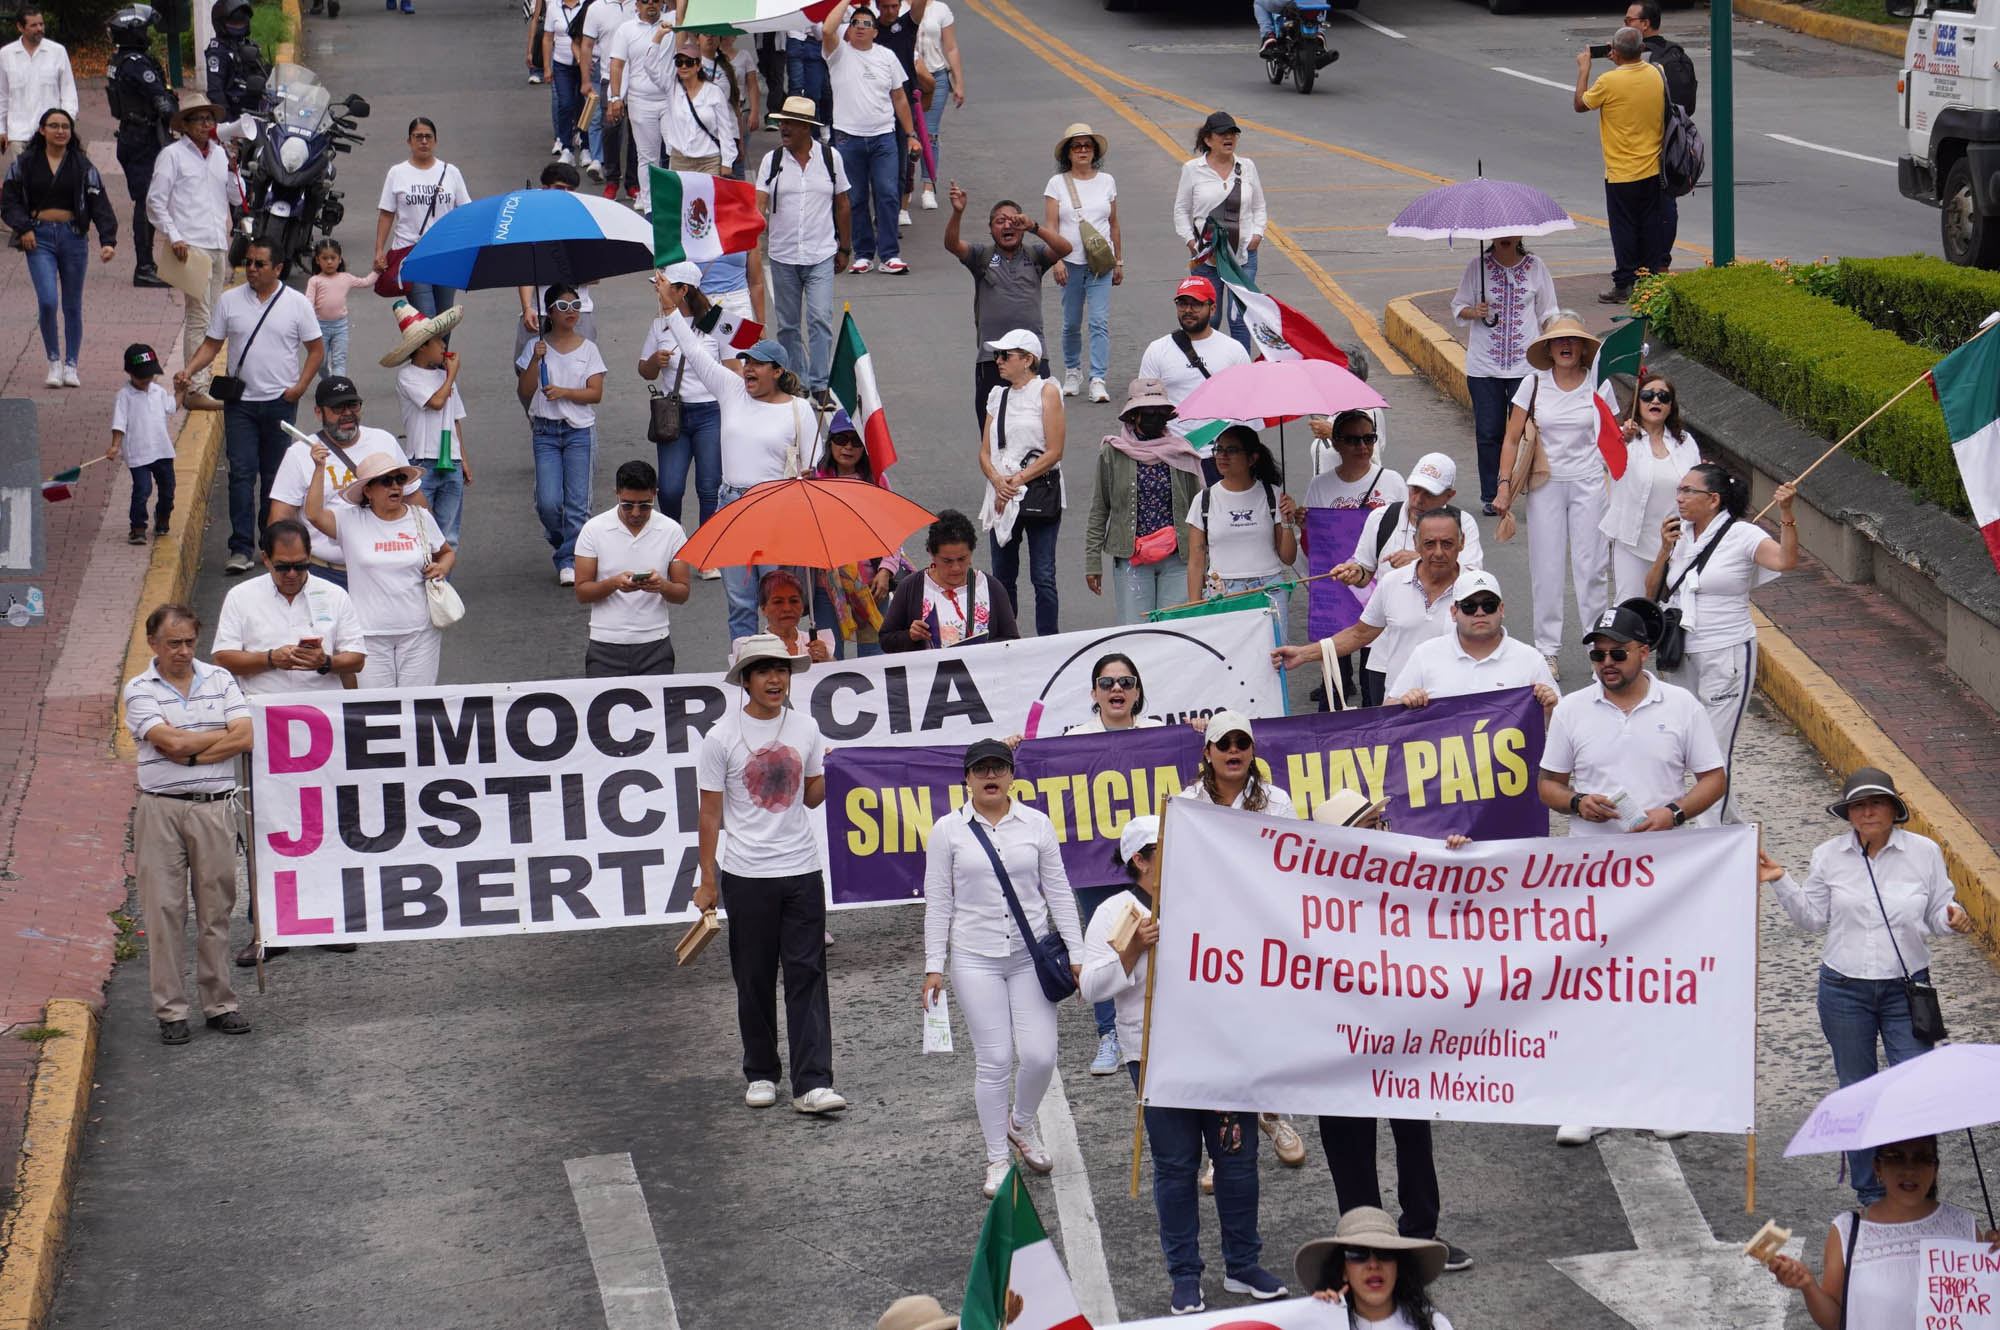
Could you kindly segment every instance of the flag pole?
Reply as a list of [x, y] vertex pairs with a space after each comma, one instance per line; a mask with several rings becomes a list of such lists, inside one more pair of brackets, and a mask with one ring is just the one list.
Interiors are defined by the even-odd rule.
[[[1157, 940], [1149, 956], [1143, 1016], [1140, 1071], [1133, 1132], [1133, 1147], [1129, 1194], [1134, 1199], [1138, 1198], [1144, 1145], [1144, 1108], [1145, 1086], [1149, 1068], [1149, 1053], [1154, 989], [1158, 968], [1158, 945]], [[1158, 863], [1158, 876], [1152, 892], [1152, 919], [1157, 927], [1163, 890], [1166, 819], [1164, 803], [1161, 809], [1162, 822], [1160, 837], [1155, 853]]]

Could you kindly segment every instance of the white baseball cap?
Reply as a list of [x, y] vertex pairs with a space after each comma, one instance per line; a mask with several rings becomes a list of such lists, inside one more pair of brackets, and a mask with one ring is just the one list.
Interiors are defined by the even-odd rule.
[[671, 283], [693, 286], [698, 288], [702, 279], [702, 270], [700, 266], [688, 261], [680, 261], [666, 265], [661, 271], [662, 278]]
[[1463, 570], [1453, 586], [1452, 599], [1455, 604], [1481, 592], [1489, 592], [1504, 601], [1504, 596], [1496, 577], [1488, 571], [1477, 569]]
[[1118, 852], [1120, 862], [1129, 863], [1137, 853], [1158, 843], [1160, 832], [1160, 817], [1153, 815], [1144, 815], [1129, 819], [1120, 833]]
[[1455, 488], [1456, 466], [1452, 458], [1440, 452], [1432, 452], [1422, 456], [1407, 477], [1407, 484], [1420, 487], [1434, 495], [1443, 495]]
[[1255, 738], [1249, 719], [1235, 709], [1225, 709], [1211, 714], [1204, 731], [1204, 743], [1212, 743], [1232, 732], [1239, 732], [1251, 738]]
[[994, 353], [1011, 350], [1025, 351], [1037, 360], [1042, 359], [1043, 347], [1040, 337], [1026, 329], [1017, 328], [1008, 332], [998, 339], [985, 343], [986, 349]]

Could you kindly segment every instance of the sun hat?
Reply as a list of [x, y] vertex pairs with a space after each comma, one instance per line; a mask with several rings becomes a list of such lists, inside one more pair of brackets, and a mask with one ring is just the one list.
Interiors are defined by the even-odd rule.
[[780, 110], [768, 114], [767, 122], [791, 121], [820, 128], [823, 124], [816, 116], [817, 106], [812, 98], [801, 96], [787, 96]]
[[725, 675], [725, 684], [741, 686], [746, 669], [756, 663], [774, 660], [788, 663], [791, 673], [796, 674], [808, 669], [810, 662], [807, 656], [791, 654], [775, 634], [759, 633], [748, 636], [741, 642]]
[[1135, 377], [1129, 382], [1126, 400], [1120, 412], [1121, 419], [1137, 410], [1149, 408], [1165, 409], [1171, 412], [1175, 409], [1162, 380], [1150, 377]]
[[1249, 719], [1234, 709], [1224, 709], [1211, 715], [1204, 730], [1204, 744], [1212, 743], [1232, 732], [1239, 732], [1252, 738], [1254, 744], [1255, 737]]
[[1182, 279], [1175, 291], [1175, 298], [1188, 297], [1209, 303], [1216, 301], [1216, 293], [1213, 284], [1205, 277], [1191, 275]]
[[1372, 810], [1379, 811], [1387, 801], [1373, 802], [1357, 791], [1344, 786], [1335, 790], [1315, 805], [1312, 812], [1312, 820], [1323, 824], [1341, 826], [1354, 826]]
[[1067, 153], [1069, 145], [1075, 138], [1089, 138], [1095, 146], [1097, 162], [1101, 164], [1108, 156], [1108, 142], [1104, 136], [1095, 132], [1086, 122], [1075, 122], [1069, 126], [1055, 144], [1054, 155], [1059, 170], [1067, 170], [1069, 165]]
[[692, 286], [698, 288], [702, 277], [702, 270], [700, 266], [689, 261], [683, 260], [666, 265], [659, 274], [670, 283]]
[[1407, 478], [1407, 483], [1423, 489], [1431, 494], [1441, 496], [1455, 489], [1456, 465], [1453, 459], [1441, 452], [1432, 452], [1424, 455], [1418, 460]]
[[1861, 766], [1845, 779], [1840, 800], [1827, 806], [1828, 812], [1844, 820], [1848, 818], [1847, 806], [1861, 799], [1872, 797], [1885, 797], [1893, 803], [1896, 809], [1895, 821], [1900, 824], [1909, 821], [1909, 811], [1906, 803], [1895, 787], [1893, 778], [1879, 768]]
[[1120, 863], [1129, 863], [1138, 852], [1157, 844], [1159, 840], [1161, 819], [1154, 814], [1129, 818], [1120, 834], [1117, 856]]
[[1624, 603], [1603, 612], [1581, 639], [1587, 647], [1594, 638], [1602, 636], [1616, 642], [1630, 642], [1649, 646], [1651, 642], [1648, 626], [1643, 616]]
[[1331, 1237], [1312, 1240], [1300, 1247], [1294, 1258], [1294, 1270], [1301, 1284], [1310, 1290], [1341, 1287], [1344, 1282], [1340, 1249], [1349, 1246], [1413, 1253], [1419, 1282], [1427, 1285], [1442, 1274], [1448, 1250], [1445, 1243], [1436, 1240], [1401, 1236], [1389, 1214], [1376, 1207], [1360, 1206], [1343, 1213]]
[[1553, 363], [1548, 343], [1561, 338], [1575, 338], [1588, 343], [1588, 348], [1579, 357], [1580, 362], [1587, 364], [1594, 359], [1602, 339], [1589, 332], [1573, 315], [1558, 315], [1527, 347], [1524, 354], [1528, 364], [1538, 370], [1549, 371]]
[[789, 371], [793, 368], [790, 362], [789, 354], [781, 343], [773, 338], [762, 338], [740, 354], [741, 358], [777, 366], [780, 370]]
[[315, 391], [315, 406], [323, 408], [350, 403], [359, 404], [363, 399], [352, 379], [342, 375], [333, 375], [319, 381]]
[[896, 1299], [877, 1321], [876, 1330], [954, 1330], [959, 1324], [959, 1317], [946, 1313], [936, 1298], [926, 1295], [911, 1295]]
[[227, 117], [227, 109], [209, 100], [204, 93], [193, 89], [183, 89], [179, 94], [179, 104], [176, 111], [169, 121], [169, 130], [186, 134], [185, 117], [195, 111], [208, 110], [219, 123]]
[[372, 480], [394, 473], [403, 475], [402, 487], [407, 488], [409, 467], [387, 452], [376, 452], [361, 460], [356, 472], [356, 479], [340, 490], [341, 497], [349, 504], [358, 507], [362, 506], [365, 491]]
[[398, 298], [392, 303], [391, 314], [401, 335], [399, 344], [379, 360], [380, 366], [393, 368], [405, 364], [415, 352], [432, 339], [449, 333], [460, 324], [464, 312], [463, 305], [455, 305], [433, 317], [427, 317], [406, 299]]
[[1016, 328], [1008, 332], [998, 339], [985, 343], [986, 350], [995, 353], [1011, 350], [1025, 351], [1037, 360], [1041, 359], [1043, 352], [1043, 346], [1040, 338], [1034, 333], [1026, 329]]
[[963, 757], [963, 770], [968, 772], [981, 763], [994, 760], [1002, 761], [1011, 769], [1014, 765], [1014, 750], [1002, 740], [987, 738], [974, 741], [965, 749]]
[[1489, 592], [1505, 601], [1497, 577], [1482, 569], [1469, 569], [1461, 572], [1453, 587], [1452, 600], [1454, 605], [1482, 592]]

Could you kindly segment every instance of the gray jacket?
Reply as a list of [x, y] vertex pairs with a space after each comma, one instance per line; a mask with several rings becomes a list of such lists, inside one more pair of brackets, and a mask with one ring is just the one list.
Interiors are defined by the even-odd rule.
[[[1104, 555], [1128, 560], [1134, 552], [1136, 493], [1138, 462], [1105, 440], [1099, 447], [1096, 482], [1087, 529], [1085, 551], [1085, 572], [1091, 575], [1102, 575]], [[1178, 552], [1184, 560], [1188, 554], [1188, 537], [1184, 517], [1202, 491], [1201, 475], [1172, 468], [1172, 511], [1178, 531]]]

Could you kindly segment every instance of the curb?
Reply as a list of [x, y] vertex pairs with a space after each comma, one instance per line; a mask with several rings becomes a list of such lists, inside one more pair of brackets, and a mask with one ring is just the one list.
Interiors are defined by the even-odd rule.
[[[1866, 765], [1890, 772], [1912, 806], [1910, 828], [1938, 842], [1950, 875], [1988, 953], [2000, 961], [2000, 859], [1960, 810], [1922, 772], [1852, 698], [1754, 605], [1753, 619], [1759, 634], [1759, 687], [1835, 770], [1845, 772]], [[1450, 333], [1418, 309], [1413, 300], [1424, 291], [1390, 301], [1385, 312], [1384, 334], [1444, 395], [1470, 407], [1464, 376], [1464, 350]], [[1768, 4], [1770, 0], [1734, 0], [1746, 12], [1750, 3]]]
[[45, 1005], [45, 1023], [68, 1033], [42, 1043], [17, 1169], [14, 1198], [0, 1225], [0, 1249], [7, 1257], [0, 1269], [0, 1330], [40, 1330], [53, 1302], [62, 1257], [75, 1166], [88, 1113], [89, 1092], [97, 1047], [98, 1017], [90, 1003], [55, 998]]
[[1809, 10], [1783, 0], [1733, 0], [1734, 13], [1742, 17], [1760, 21], [1842, 45], [1902, 57], [1908, 30]]

